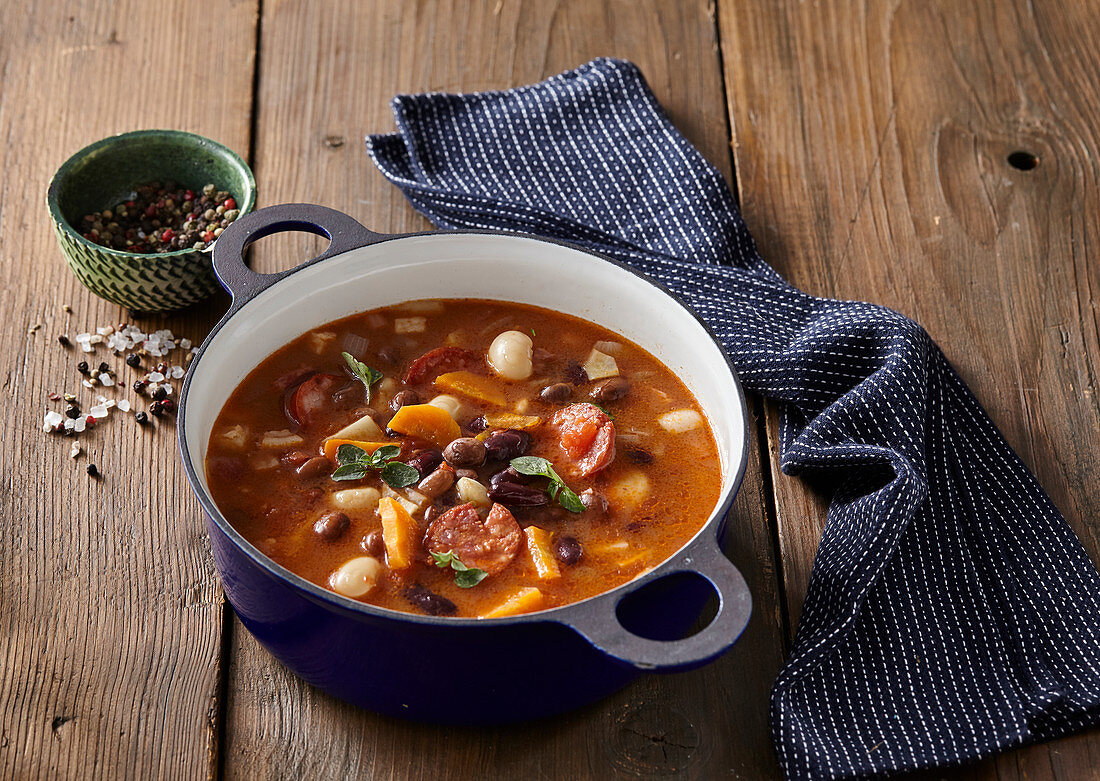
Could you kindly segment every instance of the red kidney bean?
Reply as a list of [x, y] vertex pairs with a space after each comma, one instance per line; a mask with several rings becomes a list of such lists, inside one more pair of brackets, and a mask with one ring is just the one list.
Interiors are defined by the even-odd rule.
[[452, 466], [456, 468], [467, 468], [480, 466], [486, 460], [486, 445], [474, 437], [463, 437], [454, 440], [447, 445], [443, 452], [444, 459]]
[[597, 401], [605, 403], [619, 400], [626, 396], [629, 392], [630, 388], [630, 382], [621, 377], [612, 377], [600, 381], [594, 386], [590, 392], [590, 397]]
[[360, 546], [364, 551], [376, 557], [381, 556], [385, 549], [384, 541], [381, 530], [375, 529], [365, 535], [361, 541]]
[[324, 540], [330, 542], [337, 539], [346, 531], [350, 524], [350, 520], [348, 516], [342, 512], [336, 511], [331, 511], [322, 515], [315, 523], [313, 528], [316, 534]]
[[506, 481], [501, 481], [489, 487], [487, 492], [490, 499], [507, 506], [530, 507], [544, 505], [548, 502], [548, 497], [545, 492], [534, 488]]
[[550, 403], [558, 403], [566, 401], [572, 396], [572, 387], [566, 383], [556, 383], [543, 388], [540, 392], [540, 398], [544, 401]]
[[492, 431], [484, 441], [487, 456], [487, 460], [506, 461], [524, 455], [531, 446], [531, 438], [528, 432], [512, 429]]
[[433, 499], [441, 494], [451, 487], [454, 481], [454, 470], [445, 467], [441, 467], [436, 469], [427, 476], [423, 478], [417, 486], [418, 491]]
[[654, 461], [654, 457], [652, 453], [644, 448], [636, 447], [632, 447], [626, 450], [626, 455], [629, 460], [635, 464], [642, 465], [650, 464]]
[[564, 535], [559, 537], [555, 540], [554, 547], [554, 552], [559, 561], [566, 565], [571, 566], [579, 562], [583, 555], [583, 550], [578, 540], [572, 536]]
[[402, 406], [420, 404], [420, 396], [416, 391], [407, 389], [397, 392], [391, 400], [389, 406], [392, 411], [397, 412]]
[[405, 463], [417, 470], [422, 480], [438, 468], [443, 461], [442, 453], [438, 450], [432, 449], [426, 449], [414, 453]]
[[303, 451], [291, 451], [281, 456], [282, 463], [297, 467], [309, 460], [312, 456], [308, 453]]
[[310, 458], [300, 465], [296, 471], [298, 475], [304, 478], [314, 478], [331, 472], [333, 468], [331, 463], [327, 458], [320, 456]]
[[520, 485], [526, 485], [530, 483], [532, 478], [517, 471], [510, 466], [505, 469], [495, 473], [490, 478], [490, 485], [495, 485], [504, 482], [514, 483]]
[[474, 418], [466, 424], [466, 429], [475, 434], [484, 431], [488, 426], [488, 425], [484, 416], [479, 416]]
[[474, 480], [478, 480], [479, 476], [476, 470], [470, 469], [455, 469], [455, 479], [456, 481], [464, 477]]
[[578, 496], [579, 499], [587, 511], [594, 512], [597, 516], [602, 516], [607, 513], [609, 506], [609, 502], [603, 494], [589, 488]]
[[454, 615], [457, 611], [457, 607], [452, 601], [437, 594], [419, 583], [415, 583], [404, 589], [403, 596], [412, 604], [430, 615]]

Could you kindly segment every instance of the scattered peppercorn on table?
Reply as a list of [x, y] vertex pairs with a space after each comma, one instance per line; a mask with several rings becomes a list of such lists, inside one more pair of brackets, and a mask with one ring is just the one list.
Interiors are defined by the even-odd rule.
[[[776, 410], [754, 399], [753, 455], [730, 520], [729, 555], [750, 583], [754, 619], [731, 653], [694, 673], [645, 678], [591, 707], [544, 722], [474, 730], [408, 723], [354, 709], [309, 687], [272, 660], [225, 607], [198, 506], [178, 465], [173, 414], [189, 355], [229, 304], [226, 295], [164, 317], [145, 317], [96, 298], [66, 269], [41, 201], [50, 175], [68, 155], [100, 137], [143, 127], [180, 128], [213, 138], [249, 158], [263, 205], [294, 201], [331, 204], [381, 233], [428, 228], [365, 157], [361, 137], [393, 127], [388, 102], [396, 93], [490, 89], [529, 83], [601, 55], [636, 61], [673, 120], [734, 185], [763, 254], [798, 287], [819, 295], [874, 300], [915, 317], [934, 335], [1098, 561], [1100, 557], [1100, 499], [1089, 476], [1100, 466], [1100, 421], [1092, 379], [1100, 357], [1092, 301], [1098, 278], [1096, 204], [1100, 135], [1086, 108], [1100, 102], [1100, 76], [1078, 59], [1100, 35], [1100, 21], [1083, 0], [1062, 4], [988, 1], [939, 7], [862, 3], [689, 2], [528, 4], [517, 0], [278, 3], [218, 0], [203, 7], [201, 35], [190, 3], [45, 2], [5, 4], [0, 13], [4, 55], [0, 128], [8, 142], [0, 214], [8, 423], [1, 429], [8, 458], [0, 583], [5, 663], [0, 669], [0, 777], [340, 778], [770, 778], [778, 775], [768, 729], [768, 693], [793, 636], [823, 519], [824, 498], [779, 470]], [[1095, 731], [1014, 752], [940, 777], [1085, 778], [1094, 773], [1100, 733]], [[187, 225], [125, 226], [113, 202], [88, 224], [104, 241], [179, 247], [214, 241], [238, 204], [195, 190]], [[294, 233], [257, 244], [253, 267], [271, 272], [317, 254], [323, 241]], [[535, 567], [564, 567], [579, 554], [535, 533], [520, 541]], [[361, 541], [365, 551], [401, 537], [401, 504], [348, 494], [346, 501], [384, 504], [378, 536]], [[435, 377], [442, 394], [491, 396], [494, 389], [457, 365]], [[349, 593], [378, 575], [360, 563], [332, 576]], [[345, 452], [352, 470], [390, 462], [362, 448]], [[448, 578], [474, 579], [463, 563], [441, 553], [436, 563]], [[492, 427], [524, 432], [526, 415], [502, 409]], [[165, 191], [143, 207], [173, 211], [189, 194]], [[318, 536], [343, 534], [340, 512], [317, 521]], [[529, 610], [534, 593], [516, 591], [504, 611]], [[477, 671], [433, 670], [447, 709], [446, 677]], [[567, 398], [569, 382], [544, 388], [547, 403]], [[332, 448], [368, 441], [353, 430]], [[508, 337], [489, 352], [508, 362]], [[606, 376], [607, 399], [622, 390]], [[432, 591], [412, 596], [431, 608]]]

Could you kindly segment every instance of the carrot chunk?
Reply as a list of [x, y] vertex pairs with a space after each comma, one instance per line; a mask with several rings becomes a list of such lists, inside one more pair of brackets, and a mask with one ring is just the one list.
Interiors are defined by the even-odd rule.
[[544, 596], [538, 588], [532, 587], [526, 587], [518, 590], [508, 597], [504, 602], [479, 617], [485, 618], [494, 618], [511, 616], [531, 612], [540, 608], [544, 600]]
[[527, 550], [541, 580], [551, 580], [559, 578], [561, 574], [558, 563], [554, 557], [551, 548], [551, 532], [536, 526], [529, 526], [524, 529]]
[[323, 453], [325, 457], [334, 462], [336, 461], [336, 454], [339, 447], [344, 444], [349, 444], [359, 448], [368, 453], [372, 453], [384, 445], [393, 443], [363, 441], [359, 440], [330, 438], [324, 441], [323, 446]]
[[418, 539], [420, 535], [419, 526], [404, 507], [391, 497], [381, 497], [377, 503], [382, 522], [383, 541], [385, 546], [387, 563], [391, 569], [398, 570], [406, 569], [414, 563], [417, 550]]
[[418, 404], [402, 406], [390, 420], [388, 427], [399, 433], [428, 440], [441, 449], [461, 435], [459, 426], [447, 411], [430, 404]]
[[434, 381], [436, 387], [480, 401], [502, 407], [507, 401], [499, 386], [493, 379], [466, 371], [455, 371], [438, 375]]

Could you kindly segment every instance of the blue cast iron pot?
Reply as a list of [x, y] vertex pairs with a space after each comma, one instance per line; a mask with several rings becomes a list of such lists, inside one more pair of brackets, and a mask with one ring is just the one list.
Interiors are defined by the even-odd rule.
[[[374, 234], [345, 214], [315, 205], [287, 204], [257, 211], [232, 224], [217, 241], [212, 262], [220, 282], [233, 295], [231, 308], [205, 340], [187, 376], [180, 398], [179, 440], [186, 474], [204, 509], [216, 564], [229, 600], [245, 627], [282, 663], [305, 680], [339, 698], [374, 711], [428, 721], [473, 724], [497, 723], [541, 717], [584, 705], [619, 689], [643, 671], [687, 670], [704, 664], [730, 648], [748, 623], [752, 603], [744, 578], [722, 553], [720, 544], [726, 516], [744, 474], [747, 442], [747, 405], [727, 357], [709, 329], [665, 288], [622, 264], [566, 244], [518, 234], [462, 231], [388, 235]], [[696, 396], [713, 430], [720, 456], [722, 495], [694, 538], [659, 566], [612, 591], [562, 607], [509, 618], [487, 619], [433, 617], [382, 609], [344, 597], [309, 582], [272, 561], [235, 531], [213, 502], [206, 483], [204, 461], [212, 425], [232, 390], [267, 356], [307, 330], [352, 314], [417, 298], [473, 298], [505, 300], [550, 308], [599, 323], [643, 346], [676, 372]], [[290, 271], [264, 275], [244, 266], [244, 249], [259, 238], [284, 230], [308, 231], [331, 239], [326, 252]], [[715, 591], [718, 596], [718, 612], [704, 629], [685, 637]]]

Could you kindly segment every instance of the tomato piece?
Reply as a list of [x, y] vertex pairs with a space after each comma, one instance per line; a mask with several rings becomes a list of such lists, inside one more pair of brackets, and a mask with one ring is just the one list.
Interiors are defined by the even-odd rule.
[[575, 474], [586, 478], [607, 467], [615, 458], [615, 427], [610, 417], [596, 406], [586, 403], [577, 403], [557, 411], [551, 419], [551, 424], [558, 432], [560, 446], [573, 463]]
[[312, 421], [312, 417], [326, 406], [332, 403], [332, 392], [343, 384], [346, 379], [338, 375], [314, 373], [302, 381], [296, 386], [288, 388], [284, 398], [284, 410], [287, 417], [298, 426], [309, 427]]
[[409, 366], [403, 378], [403, 382], [408, 385], [432, 381], [440, 374], [457, 371], [472, 369], [482, 365], [481, 357], [473, 351], [456, 347], [442, 347], [431, 350], [413, 361]]

